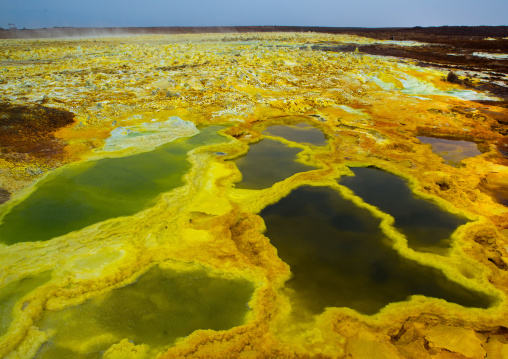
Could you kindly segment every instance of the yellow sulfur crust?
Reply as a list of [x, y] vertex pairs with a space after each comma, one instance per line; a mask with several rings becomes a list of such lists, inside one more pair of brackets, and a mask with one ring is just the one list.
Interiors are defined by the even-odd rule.
[[[206, 268], [211, 276], [248, 279], [256, 287], [245, 323], [225, 331], [198, 330], [169, 347], [155, 349], [123, 338], [104, 352], [104, 358], [148, 358], [160, 353], [160, 358], [468, 358], [499, 357], [508, 351], [508, 272], [508, 210], [493, 195], [507, 190], [508, 162], [496, 147], [507, 143], [505, 137], [491, 129], [497, 123], [488, 113], [508, 116], [507, 109], [472, 101], [490, 96], [446, 82], [446, 72], [392, 59], [352, 53], [336, 53], [309, 49], [309, 44], [370, 43], [368, 38], [308, 33], [258, 34], [254, 33], [47, 40], [2, 40], [0, 70], [5, 81], [0, 90], [1, 100], [17, 105], [42, 105], [74, 112], [74, 123], [54, 131], [54, 136], [64, 147], [57, 160], [27, 156], [23, 162], [13, 157], [1, 157], [0, 185], [14, 196], [0, 208], [4, 213], [32, 192], [36, 182], [59, 166], [108, 157], [124, 157], [137, 152], [135, 146], [109, 152], [101, 150], [115, 128], [139, 128], [147, 123], [161, 123], [175, 116], [196, 126], [222, 125], [225, 142], [197, 148], [187, 154], [192, 167], [184, 177], [185, 184], [159, 196], [153, 206], [131, 216], [114, 218], [44, 242], [22, 242], [9, 246], [0, 244], [0, 285], [51, 270], [51, 280], [24, 295], [12, 308], [12, 322], [0, 340], [0, 358], [31, 358], [49, 337], [36, 326], [43, 314], [82, 303], [87, 299], [126, 286], [155, 265], [182, 272], [194, 267]], [[288, 297], [281, 291], [291, 275], [290, 267], [277, 256], [277, 250], [263, 234], [265, 227], [259, 212], [302, 185], [329, 186], [382, 220], [381, 228], [401, 256], [441, 270], [449, 279], [497, 298], [496, 305], [488, 309], [466, 308], [443, 300], [414, 296], [408, 301], [390, 304], [370, 317], [348, 308], [328, 308], [319, 316], [294, 316]], [[410, 249], [404, 236], [394, 230], [392, 217], [365, 202], [336, 180], [353, 174], [348, 168], [373, 166], [407, 179], [413, 194], [434, 202], [444, 210], [465, 216], [471, 221], [454, 234], [453, 246], [443, 254], [423, 253]], [[242, 179], [234, 160], [247, 152], [250, 146], [266, 137], [303, 150], [296, 159], [310, 168], [262, 190], [236, 189], [234, 184]], [[481, 155], [463, 160], [463, 166], [451, 167], [417, 138], [420, 134], [474, 140], [485, 149]], [[296, 142], [261, 133], [270, 125], [294, 125], [303, 121], [321, 130], [329, 140], [325, 147]], [[75, 351], [93, 344], [75, 341]]]

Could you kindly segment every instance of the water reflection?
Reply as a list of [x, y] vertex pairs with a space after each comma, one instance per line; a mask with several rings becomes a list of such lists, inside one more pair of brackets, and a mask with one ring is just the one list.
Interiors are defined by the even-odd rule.
[[226, 330], [243, 323], [248, 311], [247, 305], [254, 291], [253, 285], [245, 280], [231, 280], [209, 276], [204, 270], [181, 272], [155, 267], [139, 278], [135, 283], [92, 298], [80, 305], [54, 312], [48, 311], [38, 324], [39, 328], [51, 334], [50, 340], [41, 347], [35, 358], [101, 358], [104, 351], [114, 344], [126, 338], [136, 344], [147, 344], [155, 348], [167, 348], [178, 338], [189, 334], [198, 329]]
[[416, 294], [439, 298], [469, 307], [487, 308], [491, 303], [491, 299], [484, 294], [467, 289], [448, 279], [439, 271], [430, 267], [423, 266], [402, 257], [389, 246], [389, 240], [385, 238], [379, 227], [380, 220], [374, 217], [367, 211], [342, 198], [336, 190], [325, 187], [302, 187], [292, 191], [289, 195], [278, 202], [264, 209], [260, 214], [264, 220], [267, 228], [266, 235], [277, 249], [279, 257], [289, 265], [294, 276], [287, 284], [291, 291], [290, 297], [296, 305], [307, 309], [314, 313], [320, 313], [327, 307], [349, 307], [366, 314], [373, 314], [391, 302], [405, 301], [410, 296]]
[[317, 128], [310, 125], [305, 122], [302, 122], [292, 126], [288, 125], [273, 125], [266, 128], [263, 132], [263, 134], [267, 134], [273, 136], [281, 137], [289, 141], [305, 144], [309, 144], [319, 146], [323, 146], [327, 144], [326, 138], [323, 132]]
[[8, 244], [31, 241], [44, 241], [110, 218], [131, 215], [150, 206], [159, 194], [183, 185], [182, 176], [190, 169], [190, 164], [187, 160], [187, 152], [200, 146], [225, 141], [225, 138], [216, 133], [221, 127], [215, 126], [203, 129], [201, 133], [191, 138], [182, 139], [163, 145], [152, 151], [121, 158], [107, 158], [95, 161], [91, 161], [69, 166], [53, 173], [38, 183], [34, 192], [5, 215], [0, 226], [0, 241]]
[[396, 228], [406, 235], [408, 241], [408, 245], [414, 249], [432, 251], [432, 247], [445, 248], [450, 246], [450, 237], [457, 227], [466, 223], [466, 219], [445, 211], [435, 204], [423, 199], [414, 197], [405, 180], [395, 175], [373, 168], [350, 168], [356, 175], [352, 177], [341, 177], [340, 184], [348, 187], [366, 202], [377, 207], [382, 211], [394, 217]]
[[268, 139], [265, 139], [257, 143], [250, 145], [249, 152], [244, 156], [234, 161], [242, 174], [242, 181], [236, 184], [236, 188], [255, 189], [262, 189], [271, 187], [272, 185], [289, 177], [299, 172], [305, 172], [314, 168], [295, 161], [298, 153], [302, 151], [300, 148], [295, 148], [285, 145], [280, 142]]
[[422, 143], [431, 144], [433, 152], [442, 157], [445, 161], [445, 163], [458, 168], [460, 160], [467, 158], [474, 157], [481, 154], [474, 142], [452, 139], [419, 136], [417, 137]]

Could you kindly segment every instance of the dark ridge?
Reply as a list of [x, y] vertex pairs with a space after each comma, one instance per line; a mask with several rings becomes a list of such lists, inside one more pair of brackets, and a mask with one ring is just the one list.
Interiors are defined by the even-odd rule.
[[385, 28], [328, 27], [308, 26], [222, 26], [200, 27], [162, 27], [58, 27], [38, 29], [6, 30], [0, 28], [0, 38], [16, 38], [20, 39], [35, 38], [90, 36], [98, 35], [102, 36], [138, 34], [182, 34], [205, 33], [238, 33], [261, 32], [312, 32], [336, 34], [352, 34], [382, 39], [390, 39], [393, 35], [396, 40], [421, 40], [421, 38], [433, 37], [440, 41], [451, 40], [456, 37], [475, 37], [480, 39], [486, 37], [506, 37], [508, 32], [508, 26], [457, 26], [423, 27], [403, 28], [405, 27]]

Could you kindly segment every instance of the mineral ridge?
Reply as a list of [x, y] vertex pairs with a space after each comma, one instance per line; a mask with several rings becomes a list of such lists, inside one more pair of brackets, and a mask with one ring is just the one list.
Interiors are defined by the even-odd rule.
[[[43, 358], [52, 349], [54, 357], [153, 358], [427, 358], [500, 358], [508, 356], [508, 209], [506, 205], [508, 169], [506, 127], [507, 109], [498, 105], [496, 96], [480, 91], [482, 77], [465, 80], [461, 72], [453, 82], [447, 81], [448, 71], [396, 58], [366, 55], [359, 52], [333, 52], [323, 48], [371, 44], [374, 40], [354, 36], [307, 33], [250, 33], [35, 40], [0, 40], [0, 204], [0, 314], [0, 356], [7, 358]], [[437, 272], [456, 287], [488, 297], [487, 305], [465, 307], [439, 298], [414, 295], [367, 314], [347, 307], [327, 307], [316, 314], [293, 300], [292, 268], [279, 257], [259, 213], [299, 188], [322, 187], [358, 207], [358, 213], [367, 213], [384, 238], [382, 245], [404, 260]], [[402, 178], [414, 196], [464, 220], [442, 248], [436, 251], [414, 248], [392, 215], [340, 183], [360, 167], [371, 167]], [[112, 211], [110, 215], [41, 238], [30, 231], [30, 220], [12, 224], [9, 216], [22, 208], [39, 221], [47, 214], [36, 199], [57, 200], [62, 193], [79, 193], [72, 211], [60, 210], [58, 221], [45, 223], [48, 227], [72, 224], [89, 198], [98, 211], [104, 199], [123, 208], [128, 197], [160, 189], [133, 211]], [[419, 141], [418, 136], [473, 141], [481, 153], [449, 164], [432, 145]], [[203, 140], [158, 166], [144, 161], [173, 143], [180, 149], [214, 125], [221, 140]], [[122, 166], [107, 176], [85, 176], [98, 163], [108, 168], [123, 160], [140, 162], [121, 173]], [[158, 170], [177, 162], [187, 164], [179, 178], [168, 184]], [[223, 321], [202, 307], [214, 302], [213, 313], [224, 313], [214, 295], [235, 308]], [[152, 321], [154, 333], [150, 338], [136, 332]], [[67, 185], [61, 191], [50, 189], [54, 180]], [[91, 189], [82, 186], [83, 175], [93, 182]], [[402, 42], [396, 46], [419, 46], [424, 44]], [[340, 297], [342, 287], [333, 289]]]

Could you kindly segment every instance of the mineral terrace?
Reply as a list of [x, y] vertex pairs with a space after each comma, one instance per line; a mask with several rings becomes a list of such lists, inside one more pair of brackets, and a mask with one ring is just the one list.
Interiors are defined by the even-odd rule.
[[[489, 70], [462, 71], [351, 50], [363, 46], [424, 47], [425, 43], [368, 39], [356, 36], [309, 33], [248, 33], [240, 34], [153, 35], [70, 39], [0, 40], [0, 357], [11, 358], [417, 358], [508, 358], [508, 148], [506, 99], [485, 90], [492, 85]], [[383, 238], [381, 245], [403, 261], [439, 274], [444, 281], [485, 299], [487, 304], [466, 306], [418, 293], [369, 313], [353, 307], [328, 305], [317, 313], [299, 302], [298, 269], [313, 278], [312, 268], [294, 268], [284, 261], [265, 213], [300, 189], [325, 188], [374, 222], [373, 230]], [[397, 216], [370, 202], [342, 183], [366, 166], [403, 180], [415, 198], [432, 204], [437, 211], [463, 218], [464, 223], [453, 232], [445, 247], [423, 249], [411, 245], [411, 236], [399, 228]], [[450, 160], [425, 138], [467, 141], [479, 152]], [[248, 159], [264, 146], [267, 154], [250, 173], [255, 177], [268, 170], [287, 174], [257, 188], [247, 186]], [[324, 137], [323, 144], [313, 144], [304, 135], [311, 130]], [[338, 297], [356, 295], [339, 286], [332, 289]], [[286, 163], [268, 145], [294, 157]], [[506, 85], [508, 76], [497, 74], [497, 86]], [[292, 133], [303, 134], [303, 141], [291, 138]], [[495, 61], [508, 61], [499, 54]], [[397, 205], [398, 197], [388, 199]]]

